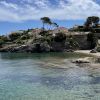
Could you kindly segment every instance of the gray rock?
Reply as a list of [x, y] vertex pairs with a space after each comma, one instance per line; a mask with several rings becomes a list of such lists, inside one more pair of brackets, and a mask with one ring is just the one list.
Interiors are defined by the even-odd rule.
[[40, 48], [41, 46], [41, 51], [48, 52], [50, 51], [50, 47], [47, 42], [43, 42], [45, 43], [41, 43]]
[[95, 62], [98, 63], [100, 63], [100, 57], [97, 57]]
[[35, 43], [34, 46], [34, 52], [50, 52], [50, 47], [48, 43], [46, 42], [42, 42], [44, 43]]
[[86, 57], [84, 58], [80, 58], [72, 61], [72, 63], [80, 63], [78, 64], [83, 63], [88, 63], [95, 62], [95, 59], [92, 57]]
[[93, 49], [89, 52], [92, 53], [96, 53], [98, 52], [94, 49]]

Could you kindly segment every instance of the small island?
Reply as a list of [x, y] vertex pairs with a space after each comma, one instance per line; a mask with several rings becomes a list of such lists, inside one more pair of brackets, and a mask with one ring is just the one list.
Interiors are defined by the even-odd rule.
[[[88, 17], [83, 25], [84, 26], [80, 26], [76, 25], [69, 29], [64, 27], [60, 27], [57, 23], [53, 22], [49, 17], [44, 17], [40, 19], [42, 21], [43, 25], [41, 29], [37, 28], [35, 29], [21, 30], [14, 32], [9, 33], [9, 35], [5, 36], [7, 35], [0, 36], [0, 52], [21, 52], [34, 53], [39, 52], [37, 53], [48, 52], [73, 52], [77, 50], [90, 50], [91, 54], [92, 53], [100, 52], [100, 39], [99, 41], [100, 35], [100, 23], [99, 25], [100, 18], [96, 16], [91, 16], [89, 17]], [[50, 28], [45, 28], [46, 26], [47, 24], [49, 27]], [[51, 30], [51, 25], [54, 28], [52, 29]]]

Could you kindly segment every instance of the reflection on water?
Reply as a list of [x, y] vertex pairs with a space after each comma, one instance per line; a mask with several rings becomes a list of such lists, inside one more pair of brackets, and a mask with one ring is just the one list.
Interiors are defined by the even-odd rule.
[[2, 53], [0, 54], [0, 58], [5, 59], [23, 59], [21, 58], [28, 59], [26, 58], [35, 59], [40, 59], [50, 57], [62, 58], [66, 58], [67, 57], [68, 58], [75, 57], [79, 58], [77, 57], [83, 57], [88, 56], [84, 54], [70, 53], [71, 52], [67, 53], [61, 53], [57, 52], [59, 53], [51, 52], [53, 53], [43, 53], [37, 54], [39, 53], [32, 53], [34, 54], [30, 53], [26, 54], [28, 53], [11, 53], [13, 54], [9, 53]]
[[0, 55], [0, 100], [100, 100], [100, 69], [98, 68], [95, 70], [94, 70], [88, 66], [82, 67], [76, 66], [78, 65], [72, 64], [69, 60], [69, 59], [79, 57], [84, 57], [84, 55], [80, 55], [69, 53], [59, 53], [39, 54], [9, 54], [5, 53]]

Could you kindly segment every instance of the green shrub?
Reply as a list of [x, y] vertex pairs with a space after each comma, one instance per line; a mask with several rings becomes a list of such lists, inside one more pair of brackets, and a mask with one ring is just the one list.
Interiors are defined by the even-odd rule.
[[36, 42], [40, 43], [46, 41], [46, 38], [44, 37], [40, 37], [42, 38], [36, 38], [35, 41]]
[[0, 39], [4, 41], [4, 42], [8, 42], [10, 40], [5, 36], [0, 36]]
[[9, 36], [10, 40], [13, 41], [17, 39], [21, 36], [19, 33], [11, 33]]
[[19, 39], [23, 40], [26, 40], [30, 38], [30, 37], [27, 33], [27, 35], [20, 36], [22, 37]]
[[5, 36], [0, 36], [0, 46], [4, 44], [9, 41], [7, 37]]
[[57, 33], [54, 39], [56, 42], [62, 42], [66, 40], [66, 35], [64, 33], [60, 32], [61, 33]]
[[38, 34], [42, 36], [43, 36], [47, 35], [48, 31], [42, 31]]
[[5, 43], [4, 40], [0, 39], [0, 46], [4, 44]]
[[48, 43], [49, 45], [52, 41], [53, 37], [52, 36], [48, 36], [47, 38], [46, 36], [46, 40]]
[[16, 40], [15, 43], [20, 44], [24, 44], [24, 43], [20, 38]]

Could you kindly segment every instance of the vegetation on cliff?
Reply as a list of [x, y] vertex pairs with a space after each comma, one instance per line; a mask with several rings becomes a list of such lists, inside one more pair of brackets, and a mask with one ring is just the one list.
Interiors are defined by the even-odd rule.
[[[0, 36], [0, 51], [5, 52], [45, 52], [56, 51], [54, 52], [61, 51], [72, 51], [78, 49], [91, 49], [95, 48], [97, 44], [97, 39], [100, 38], [96, 36], [95, 33], [97, 32], [96, 29], [100, 29], [99, 24], [99, 17], [93, 16], [92, 17], [88, 17], [84, 25], [83, 26], [79, 26], [72, 28], [68, 30], [69, 29], [59, 27], [59, 25], [51, 20], [49, 17], [44, 17], [40, 19], [42, 21], [43, 25], [44, 26], [40, 29], [37, 28], [35, 29], [22, 30], [15, 32], [13, 32], [6, 36]], [[45, 25], [49, 25], [50, 27], [49, 29], [45, 29]], [[53, 27], [55, 27], [55, 29], [51, 29], [51, 25]], [[87, 33], [88, 31], [88, 35]]]

